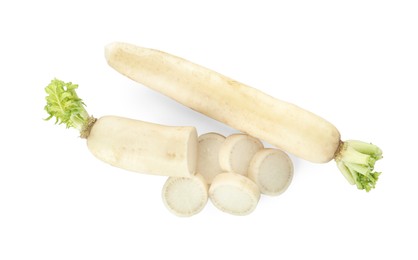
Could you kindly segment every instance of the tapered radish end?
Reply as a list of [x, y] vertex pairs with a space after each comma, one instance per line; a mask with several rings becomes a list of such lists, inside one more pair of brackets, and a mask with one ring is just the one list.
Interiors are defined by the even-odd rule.
[[113, 42], [108, 44], [105, 46], [105, 57], [108, 63], [109, 63], [109, 60], [110, 62], [112, 56], [115, 52], [115, 50], [117, 50], [121, 43], [117, 42]]

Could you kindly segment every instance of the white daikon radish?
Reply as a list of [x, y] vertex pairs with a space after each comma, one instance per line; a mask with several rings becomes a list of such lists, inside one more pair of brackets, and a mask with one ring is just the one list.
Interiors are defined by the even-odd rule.
[[172, 213], [178, 216], [186, 217], [194, 215], [200, 212], [205, 206], [207, 202], [208, 198], [208, 186], [203, 176], [197, 173], [193, 176], [189, 177], [169, 177], [165, 183], [162, 190], [162, 198], [165, 205]]
[[282, 151], [277, 149], [266, 148], [261, 150], [256, 153], [251, 161], [248, 172], [248, 177], [255, 182], [258, 186], [262, 194], [271, 195], [278, 195], [282, 193], [287, 189], [291, 182], [293, 177], [293, 164], [290, 158], [287, 154]]
[[267, 142], [282, 150], [309, 161], [317, 163], [326, 163], [335, 158], [338, 167], [350, 184], [356, 184], [358, 188], [368, 191], [374, 188], [380, 173], [374, 171], [375, 162], [382, 157], [382, 152], [377, 146], [367, 143], [355, 141], [341, 141], [338, 129], [329, 122], [314, 114], [293, 104], [279, 100], [260, 91], [206, 68], [176, 56], [157, 50], [139, 47], [131, 44], [116, 42], [106, 46], [105, 53], [108, 64], [122, 74], [171, 98], [193, 109], [243, 132]]
[[247, 215], [254, 211], [260, 198], [260, 190], [256, 184], [248, 178], [242, 175], [230, 172], [226, 172], [220, 174], [215, 177], [209, 189], [209, 197], [214, 205], [219, 209], [224, 212], [235, 215]]
[[232, 172], [246, 176], [250, 162], [253, 157], [257, 152], [263, 148], [263, 144], [257, 139], [246, 134], [232, 134], [226, 138], [219, 151], [219, 162], [221, 167], [223, 171], [228, 172]]
[[91, 117], [84, 108], [84, 104], [75, 91], [78, 85], [54, 79], [45, 89], [48, 94], [45, 109], [50, 115], [48, 119], [55, 117], [57, 123], [66, 124], [67, 128], [72, 127], [78, 129], [82, 138], [86, 138], [89, 150], [99, 159], [114, 166], [131, 171], [166, 176], [184, 176], [189, 177], [196, 173], [197, 149], [197, 133], [195, 128], [190, 126], [167, 126], [115, 116], [105, 116], [98, 119]]
[[225, 140], [224, 136], [220, 134], [211, 132], [212, 133], [208, 133], [200, 135], [198, 139], [198, 146], [197, 167], [196, 171], [202, 175], [206, 180], [208, 184], [211, 184], [214, 177], [218, 174], [222, 172], [219, 162], [219, 150], [221, 146]]
[[114, 166], [136, 172], [167, 176], [183, 176], [188, 177], [196, 173], [197, 149], [197, 133], [194, 127], [167, 126], [136, 120], [113, 116], [105, 116], [98, 119], [94, 124], [87, 139], [87, 144], [89, 149], [97, 158]]

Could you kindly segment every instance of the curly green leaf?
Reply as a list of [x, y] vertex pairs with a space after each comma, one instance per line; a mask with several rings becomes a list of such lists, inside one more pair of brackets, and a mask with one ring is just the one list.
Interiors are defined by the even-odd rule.
[[45, 89], [45, 91], [48, 95], [46, 96], [46, 100], [47, 104], [44, 108], [49, 115], [45, 120], [49, 120], [54, 117], [56, 119], [55, 124], [65, 124], [67, 128], [71, 127], [75, 128], [81, 132], [90, 124], [92, 120], [85, 108], [85, 105], [82, 100], [78, 96], [76, 92], [78, 85], [70, 82], [65, 83], [65, 82], [57, 79], [53, 79], [50, 83]]

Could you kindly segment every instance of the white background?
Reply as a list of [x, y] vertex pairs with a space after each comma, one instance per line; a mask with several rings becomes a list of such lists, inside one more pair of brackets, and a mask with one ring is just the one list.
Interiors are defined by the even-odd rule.
[[[417, 259], [418, 225], [417, 201], [418, 195], [417, 144], [417, 95], [415, 91], [418, 84], [418, 10], [416, 1], [322, 1], [123, 1], [17, 1], [0, 2], [1, 163], [0, 168], [0, 259], [198, 259], [380, 259]], [[113, 41], [124, 41], [172, 53], [215, 70], [261, 90], [277, 98], [295, 103], [329, 120], [340, 130], [343, 139], [358, 139], [375, 143], [383, 149], [385, 158], [377, 163], [376, 169], [383, 172], [375, 190], [367, 193], [347, 184], [333, 162], [326, 164], [314, 164], [292, 157], [295, 165], [295, 177], [287, 192], [278, 197], [262, 197], [257, 209], [250, 215], [243, 217], [231, 216], [217, 210], [210, 202], [200, 214], [189, 218], [180, 218], [173, 215], [163, 206], [160, 193], [165, 177], [134, 173], [112, 167], [94, 158], [76, 131], [44, 121], [44, 88], [54, 77], [80, 84], [79, 93], [94, 116], [119, 115], [167, 125], [195, 125], [199, 133], [214, 131], [227, 135], [235, 131], [122, 76], [108, 66], [104, 58], [104, 46]]]

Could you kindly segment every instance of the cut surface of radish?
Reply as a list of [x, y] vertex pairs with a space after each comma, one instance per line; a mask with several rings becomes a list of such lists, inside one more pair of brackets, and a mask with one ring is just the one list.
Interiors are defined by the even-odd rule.
[[209, 190], [209, 196], [213, 204], [221, 211], [234, 215], [247, 215], [254, 211], [260, 198], [260, 192], [258, 186], [248, 178], [239, 174], [228, 172], [224, 172], [215, 177]]
[[192, 216], [200, 212], [205, 206], [207, 202], [208, 198], [208, 186], [203, 176], [199, 174], [189, 177], [169, 177], [165, 183], [162, 190], [162, 198], [165, 205], [172, 213], [178, 216], [185, 217]]
[[246, 134], [232, 134], [226, 138], [219, 151], [219, 162], [221, 167], [223, 171], [228, 172], [232, 172], [246, 176], [250, 162], [252, 158], [259, 150], [263, 148], [263, 144], [257, 139], [253, 137]]
[[198, 139], [197, 171], [199, 173], [205, 178], [208, 184], [211, 184], [214, 177], [218, 174], [222, 172], [219, 162], [219, 150], [221, 146], [225, 140], [224, 136], [217, 133], [211, 133], [213, 132], [200, 135]]
[[256, 183], [260, 189], [261, 193], [268, 195], [278, 195], [284, 192], [289, 186], [292, 180], [293, 176], [293, 164], [290, 158], [287, 154], [282, 151], [277, 149], [266, 148], [261, 150], [256, 153], [251, 161], [248, 172], [248, 177]]

